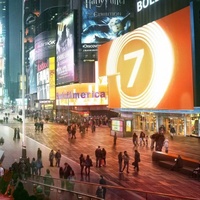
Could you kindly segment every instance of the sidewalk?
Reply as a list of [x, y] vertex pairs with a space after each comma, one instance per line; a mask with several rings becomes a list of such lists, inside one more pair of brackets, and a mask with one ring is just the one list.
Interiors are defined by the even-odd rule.
[[[113, 147], [113, 138], [110, 134], [108, 127], [97, 127], [96, 132], [92, 134], [90, 130], [84, 134], [77, 133], [77, 139], [68, 139], [66, 130], [66, 126], [58, 124], [45, 124], [43, 133], [35, 133], [33, 122], [27, 120], [25, 129], [26, 131], [25, 143], [27, 147], [27, 155], [31, 159], [36, 156], [38, 146], [42, 150], [44, 167], [41, 175], [45, 175], [45, 169], [49, 168], [48, 155], [51, 149], [57, 150], [60, 149], [62, 154], [61, 166], [67, 161], [72, 167], [76, 173], [77, 180], [88, 181], [85, 177], [80, 177], [79, 159], [78, 159], [81, 153], [85, 155], [89, 154], [95, 164], [94, 152], [98, 145], [107, 150], [107, 166], [99, 168], [93, 167], [89, 182], [94, 183], [98, 183], [100, 173], [107, 179], [107, 184], [112, 185], [139, 190], [153, 192], [158, 192], [183, 196], [197, 198], [199, 197], [200, 182], [178, 173], [161, 168], [153, 163], [151, 157], [152, 152], [149, 147], [137, 147], [141, 155], [140, 172], [136, 173], [130, 165], [130, 174], [123, 173], [119, 175], [118, 168], [117, 154], [121, 151], [127, 150], [131, 158], [131, 162], [133, 161], [134, 149], [132, 143], [132, 138], [117, 138], [117, 145]], [[169, 152], [195, 159], [200, 160], [200, 142], [199, 138], [175, 136], [173, 141], [170, 139], [169, 148]], [[0, 148], [5, 151], [5, 156], [3, 164], [6, 169], [11, 165], [15, 158], [19, 158], [22, 154], [21, 149], [21, 139], [13, 141], [12, 137], [13, 137], [14, 130], [1, 124], [0, 129], [0, 137], [3, 136], [6, 142]], [[107, 191], [106, 200], [114, 199], [117, 200], [130, 200], [134, 199], [132, 193], [114, 189]], [[52, 166], [50, 169], [53, 177], [58, 178], [58, 168]], [[13, 123], [7, 124], [13, 128], [17, 126], [21, 128], [21, 123]]]

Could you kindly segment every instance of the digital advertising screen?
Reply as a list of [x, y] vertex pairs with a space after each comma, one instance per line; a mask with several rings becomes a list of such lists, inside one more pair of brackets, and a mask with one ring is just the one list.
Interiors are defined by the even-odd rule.
[[131, 120], [127, 120], [125, 121], [126, 127], [126, 132], [132, 132], [132, 121]]
[[49, 99], [51, 100], [55, 100], [55, 91], [56, 87], [55, 82], [55, 57], [51, 57], [50, 59], [49, 57], [49, 96], [50, 94]]
[[111, 127], [112, 131], [116, 131], [123, 132], [123, 130], [124, 122], [121, 120], [112, 120], [111, 125]]
[[56, 87], [56, 105], [65, 106], [69, 106], [67, 105], [74, 106], [78, 106], [97, 105], [106, 105], [108, 104], [108, 100], [107, 85], [101, 85], [93, 83], [82, 83], [80, 84], [75, 84], [62, 86]]
[[82, 28], [81, 41], [83, 50], [87, 51], [87, 49], [91, 49], [96, 50], [98, 45], [109, 41], [122, 35], [130, 31], [131, 23], [130, 17], [131, 9], [133, 6], [133, 0], [113, 1], [94, 1], [82, 0]]
[[37, 68], [35, 62], [35, 52], [33, 49], [29, 54], [30, 69], [29, 70], [29, 82], [30, 94], [38, 93], [37, 92]]
[[190, 8], [187, 7], [160, 19], [147, 24], [114, 40], [102, 45], [98, 47], [98, 55], [99, 77], [107, 78], [108, 84], [108, 91], [109, 95], [108, 104], [109, 108], [161, 109], [194, 109], [192, 61], [192, 54], [190, 14]]
[[56, 31], [52, 30], [53, 31], [45, 31], [36, 36], [34, 40], [35, 50], [35, 60], [38, 61], [54, 56], [55, 56], [55, 51], [56, 35]]
[[74, 49], [75, 45], [74, 44], [74, 13], [70, 13], [65, 19], [58, 23], [57, 28], [57, 32], [56, 51], [57, 58], [56, 61], [56, 86], [66, 84], [72, 82], [74, 82], [75, 78], [74, 70], [75, 72]]
[[37, 73], [37, 99], [40, 100], [49, 99], [49, 68], [46, 68], [42, 70]]

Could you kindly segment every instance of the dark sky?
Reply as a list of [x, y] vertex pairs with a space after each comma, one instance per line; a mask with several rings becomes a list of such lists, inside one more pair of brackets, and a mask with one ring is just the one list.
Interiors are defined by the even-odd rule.
[[18, 73], [21, 73], [21, 35], [20, 33], [22, 29], [22, 19], [21, 15], [22, 7], [22, 0], [9, 0], [9, 39], [10, 37], [9, 46], [9, 58], [10, 74], [10, 78], [11, 80], [16, 82], [18, 79]]

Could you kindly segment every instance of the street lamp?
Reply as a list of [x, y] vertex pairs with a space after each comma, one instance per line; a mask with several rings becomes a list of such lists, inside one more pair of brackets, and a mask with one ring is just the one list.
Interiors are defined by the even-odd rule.
[[24, 132], [25, 128], [25, 81], [24, 64], [24, 0], [22, 0], [22, 22], [21, 39], [21, 57], [22, 73], [22, 158], [26, 158], [26, 154], [25, 137], [25, 130]]

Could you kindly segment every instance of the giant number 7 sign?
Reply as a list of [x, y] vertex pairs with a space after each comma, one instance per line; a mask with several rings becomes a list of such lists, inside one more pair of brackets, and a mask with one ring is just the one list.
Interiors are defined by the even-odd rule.
[[108, 81], [109, 107], [112, 108], [135, 108], [158, 109], [193, 109], [193, 93], [192, 70], [191, 36], [190, 26], [189, 6], [177, 12], [158, 20], [148, 24], [114, 40], [99, 47], [98, 51], [99, 71], [100, 77], [106, 76]]

